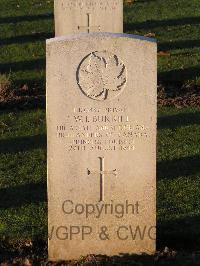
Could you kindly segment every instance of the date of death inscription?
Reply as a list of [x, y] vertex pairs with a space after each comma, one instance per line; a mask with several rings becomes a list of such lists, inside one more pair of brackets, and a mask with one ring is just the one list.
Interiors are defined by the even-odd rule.
[[144, 124], [145, 123], [132, 118], [128, 113], [127, 108], [106, 108], [102, 109], [88, 108], [74, 108], [71, 114], [66, 115], [62, 122], [56, 125], [56, 137], [61, 141], [68, 152], [89, 151], [134, 151], [138, 145], [145, 145], [145, 142], [150, 142], [150, 132], [149, 127]]

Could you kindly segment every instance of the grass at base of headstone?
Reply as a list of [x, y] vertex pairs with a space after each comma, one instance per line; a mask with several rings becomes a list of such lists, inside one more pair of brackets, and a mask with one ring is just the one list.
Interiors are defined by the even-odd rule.
[[[200, 108], [185, 108], [181, 109], [171, 108], [163, 108], [159, 109], [158, 128], [157, 181], [157, 203], [158, 225], [158, 248], [166, 245], [177, 248], [200, 248], [200, 213], [199, 209], [200, 203], [200, 134]], [[4, 238], [13, 239], [30, 239], [41, 238], [46, 241], [47, 235], [46, 171], [46, 142], [45, 113], [42, 109], [36, 111], [4, 112], [0, 112], [0, 221], [0, 239]]]
[[157, 203], [158, 225], [158, 245], [168, 245], [179, 248], [200, 248], [200, 168], [200, 136], [199, 132], [200, 128], [200, 108], [184, 108], [178, 111], [174, 108], [160, 109], [158, 121], [158, 137], [157, 184]]
[[36, 236], [44, 236], [47, 226], [46, 215], [47, 211], [46, 202], [46, 142], [45, 115], [44, 111], [38, 110], [39, 111], [13, 112], [1, 112], [0, 119], [0, 204], [0, 237], [23, 239], [30, 238]]

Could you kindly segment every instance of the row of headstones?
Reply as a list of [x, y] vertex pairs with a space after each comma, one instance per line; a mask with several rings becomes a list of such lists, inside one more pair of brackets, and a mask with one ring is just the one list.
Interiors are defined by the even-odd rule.
[[57, 38], [47, 40], [47, 124], [48, 146], [48, 204], [49, 238], [49, 259], [54, 260], [62, 260], [75, 259], [88, 254], [95, 254], [116, 255], [122, 253], [151, 253], [155, 251], [156, 199], [156, 78], [157, 74], [156, 55], [156, 44], [154, 40], [139, 36], [123, 34], [123, 0], [55, 0], [55, 26]]

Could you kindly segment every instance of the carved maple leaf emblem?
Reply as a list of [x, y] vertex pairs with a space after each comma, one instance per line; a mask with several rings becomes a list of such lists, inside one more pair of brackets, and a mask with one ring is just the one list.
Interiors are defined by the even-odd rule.
[[99, 100], [103, 100], [114, 97], [119, 94], [119, 93], [124, 87], [126, 83], [126, 68], [122, 61], [115, 55], [114, 55], [105, 51], [103, 52], [94, 52], [87, 56], [82, 62], [79, 68], [78, 79], [78, 83], [81, 88], [86, 95], [91, 98]]

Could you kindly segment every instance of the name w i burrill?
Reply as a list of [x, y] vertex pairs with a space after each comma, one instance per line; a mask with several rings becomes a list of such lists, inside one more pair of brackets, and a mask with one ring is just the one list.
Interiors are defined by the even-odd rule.
[[79, 115], [76, 116], [74, 115], [75, 122], [86, 123], [115, 123], [113, 122], [121, 123], [125, 123], [130, 122], [129, 117], [127, 116], [119, 115], [121, 116], [111, 115], [97, 115], [91, 116], [85, 115], [87, 116]]

